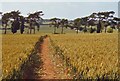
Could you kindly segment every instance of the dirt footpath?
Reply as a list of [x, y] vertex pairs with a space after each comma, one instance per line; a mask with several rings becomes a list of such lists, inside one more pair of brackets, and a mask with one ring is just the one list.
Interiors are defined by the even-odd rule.
[[40, 46], [39, 48], [40, 52], [35, 55], [33, 55], [33, 59], [34, 59], [32, 64], [28, 67], [26, 69], [24, 75], [25, 75], [24, 78], [27, 79], [39, 79], [37, 80], [42, 79], [69, 79], [71, 78], [67, 76], [68, 74], [68, 70], [67, 72], [66, 67], [67, 66], [63, 67], [64, 65], [62, 59], [58, 58], [59, 57], [54, 57], [51, 53], [52, 50], [51, 50], [49, 46], [50, 46], [50, 41], [49, 37], [45, 37], [43, 42]]
[[54, 71], [56, 71], [52, 62], [49, 56], [49, 50], [50, 52], [48, 45], [49, 47], [49, 42], [50, 44], [48, 36], [45, 40], [44, 38], [44, 41], [41, 47], [40, 46], [41, 52], [40, 56], [41, 54], [41, 59], [43, 63], [42, 70], [42, 71], [41, 79], [53, 79], [57, 78], [56, 72]]

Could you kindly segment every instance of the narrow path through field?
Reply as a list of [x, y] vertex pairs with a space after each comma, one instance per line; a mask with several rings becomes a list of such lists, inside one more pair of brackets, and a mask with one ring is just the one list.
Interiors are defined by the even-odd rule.
[[60, 59], [59, 55], [53, 55], [51, 51], [52, 51], [50, 48], [50, 41], [49, 37], [45, 37], [43, 43], [40, 45], [39, 50], [41, 51], [34, 56], [34, 55], [32, 56], [36, 59], [34, 59], [32, 64], [30, 64], [30, 66], [25, 69], [24, 78], [27, 79], [70, 79], [70, 76], [68, 76], [68, 72], [67, 68], [63, 62], [63, 61], [64, 60]]
[[[40, 47], [41, 52], [40, 55], [41, 60], [43, 63], [42, 62], [42, 67], [40, 71], [41, 72], [40, 75], [37, 76], [40, 76], [40, 79], [68, 79], [68, 77], [66, 75], [65, 70], [62, 70], [56, 66], [58, 65], [62, 65], [60, 63], [63, 63], [59, 61], [59, 59], [55, 59], [55, 57], [52, 57], [52, 54], [49, 52], [51, 51], [49, 47], [50, 43], [49, 37], [45, 38], [43, 43]], [[57, 63], [59, 62], [59, 64], [56, 65], [54, 62], [58, 62]], [[55, 60], [53, 60], [54, 58]]]
[[41, 75], [41, 79], [52, 79], [57, 78], [57, 75], [55, 73], [55, 69], [53, 64], [49, 56], [49, 51], [50, 51], [48, 46], [49, 44], [49, 38], [47, 38], [49, 37], [45, 38], [43, 43], [41, 47], [40, 46], [41, 52], [40, 56], [41, 54], [41, 59], [43, 63], [42, 72], [44, 73]]

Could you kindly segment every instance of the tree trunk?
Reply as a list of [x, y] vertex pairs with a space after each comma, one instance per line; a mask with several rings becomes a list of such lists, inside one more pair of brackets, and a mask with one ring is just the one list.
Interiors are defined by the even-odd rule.
[[101, 33], [101, 24], [99, 19], [99, 23], [97, 25], [97, 33]]
[[38, 22], [37, 25], [37, 30], [39, 31], [40, 26]]
[[88, 32], [85, 30], [87, 30], [86, 25], [85, 23], [84, 32], [84, 33]]
[[7, 28], [7, 24], [5, 24], [5, 30], [4, 34], [6, 34]]

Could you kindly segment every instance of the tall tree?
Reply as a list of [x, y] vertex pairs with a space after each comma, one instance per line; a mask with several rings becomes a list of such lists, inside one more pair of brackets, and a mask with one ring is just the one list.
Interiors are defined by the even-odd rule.
[[77, 32], [76, 32], [78, 35], [79, 28], [81, 24], [81, 18], [78, 18], [74, 20], [74, 27], [77, 28]]
[[38, 32], [39, 31], [40, 23], [38, 22], [42, 20], [41, 16], [43, 16], [44, 15], [42, 11], [38, 11], [34, 13], [29, 13], [28, 16], [28, 18], [30, 26], [30, 35], [33, 28], [34, 30], [34, 34], [35, 32], [35, 24], [37, 27]]
[[56, 28], [58, 28], [60, 24], [60, 19], [58, 18], [53, 18], [49, 20], [51, 21], [53, 26], [54, 26], [54, 30], [53, 33], [56, 34]]
[[114, 20], [115, 20], [117, 24], [117, 28], [119, 33], [120, 31], [120, 18], [114, 17], [113, 21]]
[[11, 18], [11, 13], [4, 13], [2, 17], [2, 25], [4, 28], [5, 29], [4, 33], [5, 35], [7, 31], [7, 27], [10, 16]]
[[[97, 29], [97, 33], [100, 33], [102, 31], [102, 27], [100, 25], [104, 22], [101, 22], [105, 19], [107, 22], [108, 20], [108, 19], [112, 18], [115, 13], [114, 11], [110, 11], [108, 12], [101, 12], [97, 13], [97, 15], [99, 19], [99, 24], [98, 22], [99, 25]], [[106, 32], [107, 27], [105, 25], [104, 28], [105, 26], [104, 30], [105, 28], [105, 34]]]
[[20, 33], [23, 34], [24, 30], [24, 25], [25, 27], [24, 22], [25, 24], [25, 18], [22, 16], [20, 16], [20, 23], [21, 21], [20, 29]]
[[81, 24], [85, 26], [84, 27], [83, 31], [86, 32], [87, 32], [87, 27], [86, 27], [88, 23], [89, 17], [83, 17], [85, 18], [81, 18]]
[[14, 20], [12, 24], [12, 28], [11, 26], [12, 32], [13, 34], [17, 32], [18, 29], [19, 31], [20, 27], [20, 15], [21, 13], [18, 9], [17, 11], [13, 11], [9, 12], [11, 13], [11, 18], [15, 19]]
[[67, 29], [68, 21], [67, 19], [63, 19], [60, 21], [62, 29], [61, 32], [62, 35], [64, 33], [63, 29], [64, 31], [64, 27], [66, 27]]

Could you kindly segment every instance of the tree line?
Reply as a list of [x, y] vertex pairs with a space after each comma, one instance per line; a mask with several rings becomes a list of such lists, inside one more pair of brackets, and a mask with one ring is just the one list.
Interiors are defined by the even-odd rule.
[[[28, 29], [28, 33], [32, 34], [30, 33], [32, 33], [32, 29], [33, 29], [35, 34], [35, 26], [37, 26], [37, 29], [39, 32], [40, 22], [38, 21], [42, 20], [41, 16], [44, 15], [42, 11], [38, 11], [33, 13], [29, 13], [27, 17], [22, 16], [20, 11], [18, 9], [17, 11], [13, 11], [5, 13], [2, 15], [2, 27], [4, 27], [4, 31], [5, 29], [4, 34], [6, 34], [8, 24], [9, 20], [11, 24], [12, 22], [11, 27], [11, 31], [13, 34], [17, 32], [17, 30], [20, 30], [20, 33], [23, 34], [25, 26], [25, 22], [26, 23], [30, 25], [28, 26], [26, 26], [29, 30]], [[2, 14], [2, 12], [0, 13]]]
[[[106, 34], [108, 26], [110, 27], [109, 30], [110, 33], [114, 32], [111, 30], [115, 29], [119, 29], [117, 30], [120, 31], [120, 18], [114, 17], [115, 12], [114, 11], [110, 11], [108, 12], [103, 12], [93, 13], [90, 15], [85, 17], [77, 18], [71, 21], [65, 18], [64, 19], [56, 18], [52, 18], [50, 19], [51, 23], [49, 23], [50, 28], [52, 25], [54, 28], [54, 29], [53, 33], [56, 34], [57, 32], [56, 33], [57, 28], [61, 27], [61, 34], [65, 33], [64, 32], [64, 27], [72, 29], [75, 29], [77, 34], [78, 33], [80, 32], [78, 31], [83, 31], [84, 33], [89, 31], [91, 33], [95, 33], [93, 32], [100, 33], [104, 31]], [[20, 30], [20, 33], [23, 34], [24, 30], [24, 28], [27, 27], [29, 29], [28, 32], [29, 33], [31, 34], [33, 29], [33, 33], [35, 33], [35, 26], [37, 27], [37, 31], [39, 31], [40, 25], [43, 20], [41, 16], [43, 16], [44, 15], [42, 11], [37, 11], [33, 13], [29, 13], [27, 17], [22, 16], [20, 11], [18, 9], [17, 11], [13, 11], [9, 12], [3, 14], [1, 12], [0, 14], [2, 14], [2, 23], [2, 27], [4, 27], [4, 34], [6, 34], [8, 24], [8, 20], [9, 22], [12, 18], [11, 24], [12, 22], [11, 27], [11, 31], [13, 34], [17, 32], [17, 30]], [[25, 26], [25, 24], [25, 23], [29, 24], [29, 26]]]
[[[114, 11], [111, 11], [107, 12], [103, 12], [93, 13], [90, 15], [85, 17], [79, 18], [74, 19], [72, 22], [70, 22], [66, 19], [52, 18], [51, 21], [53, 22], [50, 24], [54, 26], [54, 33], [56, 33], [56, 28], [60, 27], [61, 25], [62, 29], [61, 33], [63, 33], [63, 27], [67, 27], [66, 28], [68, 27], [72, 29], [75, 29], [77, 34], [79, 31], [83, 31], [84, 33], [89, 31], [90, 33], [97, 32], [95, 33], [100, 33], [104, 31], [106, 34], [108, 26], [110, 26], [110, 28], [108, 30], [109, 33], [112, 33], [113, 31], [113, 29], [118, 29], [119, 32], [120, 30], [120, 18], [114, 17], [115, 12]], [[92, 27], [94, 26], [95, 28]]]

